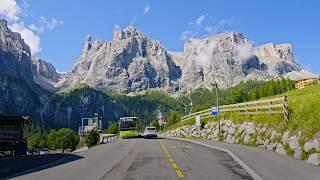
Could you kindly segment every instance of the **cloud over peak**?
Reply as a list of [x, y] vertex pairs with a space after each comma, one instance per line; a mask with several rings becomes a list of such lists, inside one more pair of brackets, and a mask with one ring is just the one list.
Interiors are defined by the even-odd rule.
[[15, 0], [0, 0], [0, 16], [1, 16], [9, 20], [10, 21], [16, 21], [20, 19], [19, 16], [21, 9], [18, 4], [17, 4]]
[[51, 30], [64, 23], [63, 21], [55, 19], [55, 18], [48, 19], [42, 16], [40, 16], [38, 22], [30, 24], [31, 25], [25, 25], [24, 21], [23, 20], [27, 15], [26, 11], [30, 5], [24, 0], [20, 3], [22, 3], [22, 9], [19, 5], [16, 0], [0, 0], [0, 18], [4, 18], [8, 20], [9, 27], [10, 27], [12, 31], [20, 33], [26, 44], [28, 44], [30, 48], [32, 54], [36, 53], [41, 51], [41, 47], [40, 45], [41, 39], [39, 34], [46, 30]]
[[201, 25], [205, 19], [206, 15], [203, 15], [199, 16], [196, 20], [196, 25]]
[[40, 37], [34, 33], [34, 32], [27, 28], [21, 23], [15, 23], [9, 26], [12, 31], [20, 33], [26, 44], [28, 44], [32, 53], [40, 52], [41, 51], [40, 42]]
[[147, 4], [144, 8], [144, 14], [148, 14], [151, 8], [149, 4]]

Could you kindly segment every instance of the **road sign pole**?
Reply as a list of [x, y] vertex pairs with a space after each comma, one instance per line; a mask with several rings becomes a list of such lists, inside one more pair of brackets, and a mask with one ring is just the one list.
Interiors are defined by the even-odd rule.
[[217, 113], [218, 122], [218, 126], [219, 132], [220, 134], [220, 126], [219, 111], [219, 104], [218, 89], [218, 85], [216, 82], [215, 86], [216, 94], [216, 103], [218, 115]]

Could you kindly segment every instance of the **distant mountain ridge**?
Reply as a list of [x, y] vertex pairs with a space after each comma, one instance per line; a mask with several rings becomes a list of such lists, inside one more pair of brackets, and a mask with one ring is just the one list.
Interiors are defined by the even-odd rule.
[[271, 43], [257, 47], [253, 47], [252, 43], [242, 33], [236, 32], [228, 32], [219, 34], [203, 39], [191, 39], [185, 43], [183, 52], [171, 52], [166, 50], [159, 41], [149, 38], [132, 26], [130, 26], [122, 30], [115, 30], [112, 41], [93, 40], [91, 36], [87, 37], [80, 57], [74, 66], [69, 76], [55, 84], [55, 87], [61, 89], [75, 85], [79, 83], [85, 83], [93, 87], [116, 93], [138, 93], [150, 89], [158, 89], [172, 93], [194, 89], [200, 86], [204, 86], [211, 88], [215, 82], [221, 87], [230, 87], [239, 84], [240, 82], [254, 79], [259, 80], [268, 80], [273, 78], [286, 77], [294, 79], [298, 79], [318, 76], [306, 70], [300, 65], [295, 62], [291, 44], [280, 44], [276, 45]]

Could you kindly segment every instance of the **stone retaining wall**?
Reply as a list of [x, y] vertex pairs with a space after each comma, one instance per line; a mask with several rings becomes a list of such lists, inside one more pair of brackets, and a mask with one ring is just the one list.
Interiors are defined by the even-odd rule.
[[178, 137], [193, 138], [199, 138], [217, 141], [222, 141], [228, 143], [249, 145], [269, 150], [274, 151], [280, 154], [285, 154], [297, 159], [304, 160], [311, 164], [319, 166], [320, 164], [320, 138], [315, 138], [306, 142], [305, 139], [300, 132], [296, 134], [293, 134], [288, 131], [282, 133], [272, 129], [262, 124], [256, 124], [252, 122], [245, 122], [241, 124], [236, 124], [229, 120], [223, 120], [220, 124], [220, 134], [217, 122], [207, 122], [202, 129], [198, 128], [194, 125], [190, 126], [183, 126], [178, 128], [174, 130], [168, 131], [163, 134], [166, 136]]

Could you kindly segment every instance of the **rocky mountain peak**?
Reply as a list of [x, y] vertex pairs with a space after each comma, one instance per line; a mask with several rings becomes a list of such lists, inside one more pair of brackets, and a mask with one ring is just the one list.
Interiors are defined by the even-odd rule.
[[3, 29], [7, 29], [8, 28], [7, 25], [7, 21], [3, 19], [0, 19], [0, 28]]
[[30, 56], [31, 54], [29, 46], [26, 44], [19, 33], [13, 32], [10, 30], [7, 24], [7, 21], [3, 19], [0, 19], [0, 49], [6, 51], [15, 51], [15, 54], [18, 55], [27, 54], [25, 55]]
[[255, 48], [254, 49], [255, 54], [266, 63], [268, 63], [271, 61], [294, 61], [293, 51], [292, 49], [292, 45], [287, 43], [285, 44], [279, 44], [277, 45], [272, 43], [268, 43], [268, 44], [263, 45]]
[[59, 78], [59, 75], [56, 70], [54, 66], [50, 63], [37, 57], [33, 56], [32, 58], [32, 62], [34, 66], [32, 67], [34, 68], [33, 71], [35, 73], [38, 75], [43, 76], [45, 78], [54, 82], [57, 82]]
[[184, 52], [169, 52], [161, 45], [160, 41], [149, 38], [132, 26], [126, 27], [128, 28], [115, 30], [111, 41], [92, 40], [91, 36], [87, 37], [84, 44], [84, 49], [80, 57], [69, 76], [56, 84], [56, 87], [62, 88], [72, 86], [78, 83], [86, 83], [91, 86], [113, 92], [122, 93], [138, 93], [145, 90], [152, 89], [160, 89], [171, 92], [181, 91], [192, 89], [201, 86], [205, 86], [211, 88], [214, 83], [218, 83], [220, 87], [228, 87], [236, 85], [243, 81], [251, 79], [267, 80], [268, 79], [282, 77], [286, 75], [290, 72], [298, 72], [293, 74], [301, 74], [302, 67], [294, 62], [292, 48], [290, 44], [268, 44], [254, 48], [250, 40], [239, 32], [228, 32], [219, 34], [201, 39], [192, 39], [184, 43]]
[[20, 79], [24, 79], [29, 85], [33, 85], [33, 81], [31, 67], [31, 55], [29, 46], [25, 43], [20, 34], [15, 32], [12, 32], [7, 25], [7, 21], [0, 18], [0, 66], [1, 72], [0, 70], [0, 75], [12, 76]]
[[122, 30], [120, 29], [115, 30], [113, 34], [113, 40], [119, 40], [128, 39], [132, 37], [139, 36], [143, 36], [143, 33], [142, 32], [137, 30], [136, 27], [129, 25], [131, 26], [129, 26]]

